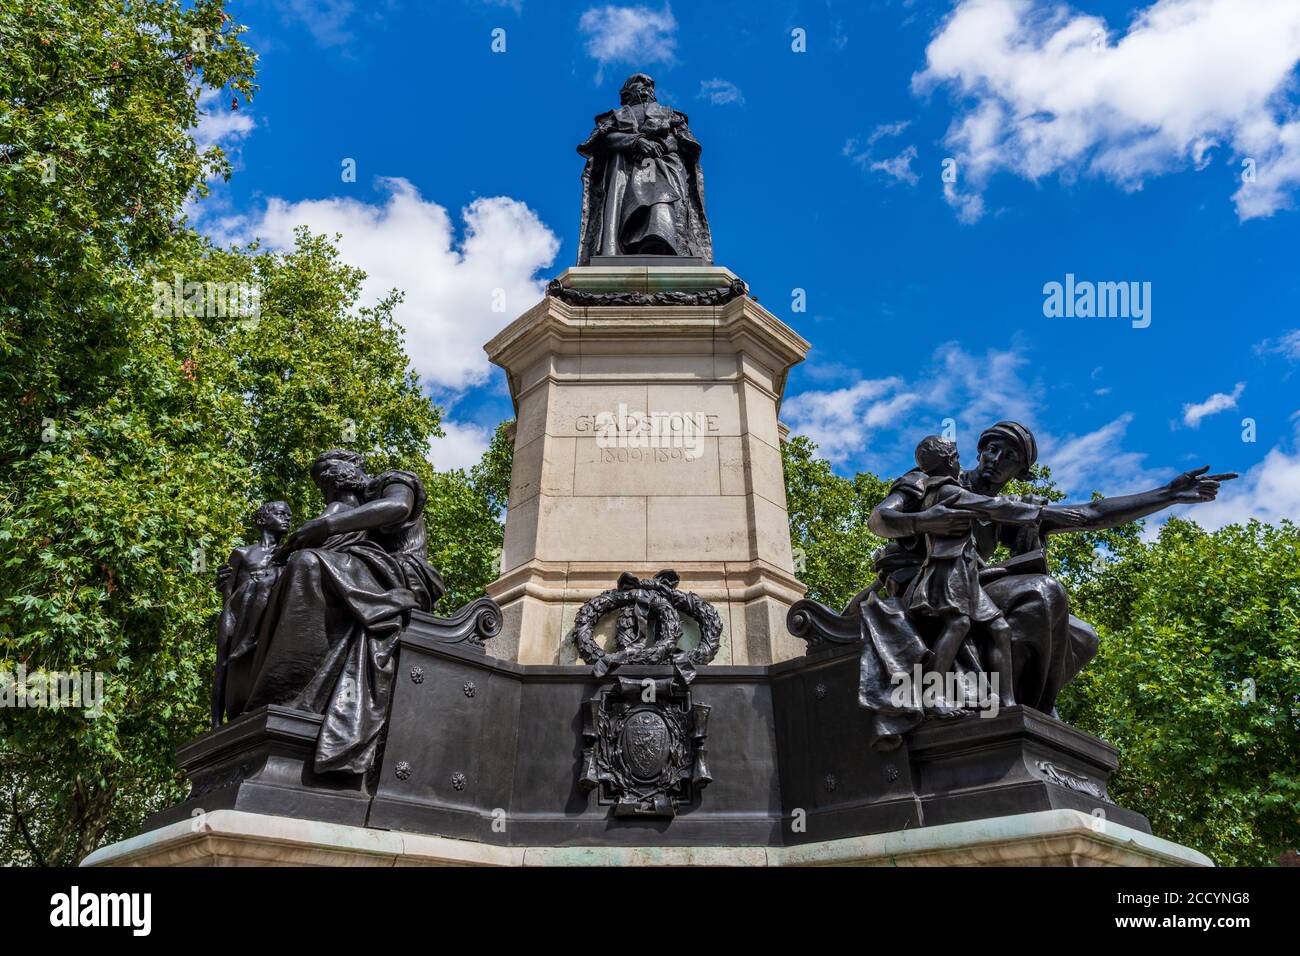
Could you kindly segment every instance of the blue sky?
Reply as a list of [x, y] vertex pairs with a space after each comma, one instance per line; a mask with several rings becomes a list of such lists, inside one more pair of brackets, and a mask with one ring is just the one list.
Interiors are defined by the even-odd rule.
[[[539, 298], [545, 282], [575, 261], [582, 163], [574, 150], [632, 70], [651, 72], [663, 101], [687, 113], [701, 144], [716, 261], [744, 277], [763, 304], [815, 344], [807, 362], [791, 374], [782, 419], [818, 440], [840, 470], [904, 471], [916, 440], [951, 418], [968, 459], [980, 428], [1006, 416], [1024, 419], [1039, 435], [1043, 459], [1072, 493], [1135, 491], [1202, 463], [1245, 475], [1222, 502], [1196, 512], [1206, 524], [1300, 513], [1300, 313], [1300, 212], [1292, 208], [1300, 191], [1300, 4], [1292, 0], [1165, 0], [1147, 5], [1084, 0], [1072, 6], [1033, 0], [606, 3], [551, 0], [404, 2], [234, 0], [230, 6], [259, 56], [260, 93], [232, 115], [227, 100], [209, 96], [199, 139], [222, 144], [236, 163], [236, 175], [192, 211], [197, 224], [218, 239], [288, 243], [295, 224], [344, 233], [343, 255], [371, 273], [370, 296], [396, 285], [408, 291], [400, 315], [416, 367], [447, 410], [449, 437], [432, 449], [436, 465], [468, 465], [510, 406], [503, 375], [484, 361], [481, 343]], [[1044, 285], [1070, 275], [1081, 281], [1150, 283], [1150, 324], [1140, 329], [1129, 318], [1045, 317]], [[506, 290], [507, 313], [492, 312], [492, 290]], [[793, 290], [806, 290], [806, 312], [793, 311]], [[493, 30], [504, 30], [505, 52], [493, 52]], [[343, 179], [345, 160], [355, 160], [355, 183]]]

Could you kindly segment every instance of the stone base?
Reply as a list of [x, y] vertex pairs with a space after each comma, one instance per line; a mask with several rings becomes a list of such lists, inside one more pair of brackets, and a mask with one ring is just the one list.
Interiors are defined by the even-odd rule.
[[[614, 586], [624, 570], [646, 578], [667, 567], [680, 573], [683, 588], [714, 604], [725, 624], [717, 664], [762, 665], [799, 656], [804, 648], [785, 628], [786, 611], [806, 590], [796, 577], [786, 503], [778, 413], [787, 373], [807, 353], [810, 344], [746, 294], [716, 304], [576, 305], [550, 294], [486, 344], [489, 360], [505, 370], [516, 417], [512, 474], [499, 578], [486, 589], [505, 614], [505, 625], [492, 653], [525, 664], [572, 664], [571, 622], [581, 603]], [[573, 293], [698, 293], [727, 288], [738, 278], [725, 268], [674, 263], [636, 266], [621, 257], [618, 265], [570, 268], [555, 281]]]
[[1075, 810], [1055, 810], [785, 847], [721, 846], [695, 847], [512, 847], [227, 810], [222, 810], [156, 829], [96, 851], [83, 861], [83, 866], [601, 866], [1122, 866], [1213, 866], [1211, 859], [1189, 848]]

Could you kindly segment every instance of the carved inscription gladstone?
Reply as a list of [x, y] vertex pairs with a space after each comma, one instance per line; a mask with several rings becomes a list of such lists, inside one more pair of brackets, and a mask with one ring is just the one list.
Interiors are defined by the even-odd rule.
[[703, 456], [706, 438], [717, 436], [720, 431], [719, 416], [713, 413], [668, 411], [629, 412], [627, 405], [620, 404], [617, 411], [578, 416], [574, 422], [575, 431], [581, 436], [594, 435], [599, 453], [598, 461], [603, 464], [664, 464], [691, 462]]

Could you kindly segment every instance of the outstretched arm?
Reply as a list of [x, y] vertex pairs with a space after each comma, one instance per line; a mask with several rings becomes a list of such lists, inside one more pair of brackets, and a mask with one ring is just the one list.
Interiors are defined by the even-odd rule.
[[[1064, 530], [1093, 531], [1114, 527], [1149, 515], [1175, 505], [1210, 501], [1216, 498], [1220, 483], [1238, 477], [1234, 472], [1205, 476], [1208, 466], [1183, 473], [1162, 487], [1137, 494], [1099, 499], [1088, 503], [1064, 506], [1051, 505], [1042, 510], [1042, 529], [1045, 534]], [[1060, 513], [1071, 511], [1083, 514], [1083, 524], [1072, 524]]]

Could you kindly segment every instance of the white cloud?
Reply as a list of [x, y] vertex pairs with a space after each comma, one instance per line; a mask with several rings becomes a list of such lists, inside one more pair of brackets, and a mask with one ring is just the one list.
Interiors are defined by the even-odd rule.
[[1178, 509], [1179, 516], [1195, 521], [1203, 527], [1212, 530], [1228, 524], [1248, 522], [1251, 518], [1275, 525], [1283, 519], [1300, 520], [1300, 411], [1294, 417], [1298, 425], [1289, 450], [1284, 444], [1272, 448], [1263, 459], [1240, 478], [1223, 484], [1216, 501]]
[[920, 177], [911, 169], [911, 164], [917, 155], [917, 149], [914, 145], [910, 145], [897, 155], [888, 159], [870, 163], [869, 168], [873, 171], [882, 172], [897, 180], [914, 186]]
[[943, 187], [943, 194], [946, 202], [955, 209], [958, 220], [964, 224], [972, 224], [984, 216], [985, 204], [982, 196], [978, 193], [963, 193], [958, 190], [956, 184], [951, 182], [944, 182]]
[[354, 39], [354, 34], [347, 24], [356, 8], [353, 0], [285, 0], [280, 6], [281, 17], [287, 21], [296, 20], [305, 26], [317, 43], [324, 47], [340, 46], [348, 43]]
[[617, 63], [649, 64], [659, 62], [671, 64], [675, 58], [677, 24], [669, 5], [665, 4], [661, 11], [648, 6], [621, 6], [609, 5], [587, 9], [579, 20], [579, 30], [587, 36], [585, 51], [599, 63], [597, 82], [602, 82], [605, 65]]
[[1240, 219], [1269, 215], [1292, 204], [1292, 193], [1300, 183], [1300, 110], [1292, 97], [1300, 54], [1300, 4], [1292, 0], [1160, 0], [1138, 11], [1125, 34], [1112, 38], [1104, 20], [1047, 0], [962, 0], [927, 47], [927, 67], [912, 79], [917, 93], [944, 85], [972, 105], [955, 118], [944, 141], [957, 157], [961, 188], [945, 183], [945, 196], [967, 222], [983, 214], [982, 192], [994, 173], [1006, 171], [1034, 181], [1051, 174], [1100, 176], [1126, 189], [1139, 189], [1145, 178], [1188, 167], [1203, 168], [1217, 143], [1229, 145], [1233, 161], [1254, 160], [1255, 182], [1243, 182], [1233, 197]]
[[1237, 407], [1237, 402], [1244, 390], [1246, 383], [1237, 383], [1231, 394], [1225, 393], [1215, 393], [1200, 403], [1189, 403], [1183, 405], [1183, 423], [1188, 427], [1197, 428], [1203, 419], [1223, 411]]
[[1052, 479], [1072, 499], [1085, 502], [1094, 490], [1109, 496], [1128, 494], [1155, 487], [1169, 476], [1144, 466], [1146, 454], [1124, 450], [1122, 444], [1134, 415], [1126, 413], [1097, 429], [1079, 436], [1055, 437], [1049, 434], [1037, 435], [1040, 447], [1040, 462], [1050, 467]]
[[373, 304], [395, 287], [406, 294], [394, 315], [406, 331], [406, 347], [419, 374], [428, 383], [457, 390], [483, 383], [490, 369], [481, 346], [499, 330], [542, 297], [545, 283], [535, 275], [553, 261], [559, 246], [558, 239], [526, 204], [508, 197], [479, 198], [461, 211], [465, 226], [458, 242], [452, 219], [444, 207], [422, 198], [414, 186], [403, 178], [379, 181], [389, 194], [382, 206], [344, 197], [291, 203], [273, 197], [259, 220], [242, 226], [245, 237], [260, 236], [271, 248], [292, 248], [294, 227], [305, 224], [314, 232], [342, 236], [339, 247], [343, 260], [367, 272], [361, 304]]
[[1300, 328], [1285, 333], [1276, 340], [1266, 340], [1256, 345], [1256, 351], [1261, 354], [1268, 353], [1282, 354], [1292, 361], [1300, 361]]
[[804, 391], [785, 400], [781, 415], [794, 432], [808, 436], [817, 442], [823, 455], [837, 464], [870, 455], [869, 466], [888, 467], [899, 458], [910, 461], [914, 443], [926, 434], [938, 431], [944, 418], [952, 418], [969, 435], [1001, 419], [1012, 418], [1034, 427], [1037, 387], [1022, 380], [1019, 371], [1028, 359], [1017, 351], [988, 350], [983, 356], [968, 354], [955, 343], [947, 343], [937, 348], [930, 366], [913, 384], [898, 377], [856, 381], [842, 388]]
[[867, 138], [865, 149], [858, 138], [848, 139], [841, 152], [856, 165], [870, 171], [883, 173], [895, 180], [915, 185], [919, 177], [911, 167], [918, 154], [916, 146], [908, 145], [893, 157], [877, 159], [872, 148], [881, 138], [896, 137], [906, 130], [910, 124], [909, 119], [888, 124], [879, 124]]
[[874, 380], [860, 380], [848, 387], [833, 390], [804, 392], [786, 399], [782, 407], [782, 416], [790, 422], [792, 430], [809, 437], [817, 443], [821, 454], [833, 461], [844, 461], [848, 456], [866, 451], [871, 430], [885, 426], [900, 427], [896, 418], [917, 402], [919, 397], [903, 390], [904, 383], [899, 377]]
[[714, 105], [725, 105], [733, 103], [740, 105], [744, 105], [745, 100], [742, 92], [734, 83], [719, 78], [702, 81], [697, 98], [707, 99]]
[[898, 136], [910, 126], [911, 120], [902, 120], [894, 123], [886, 124], [878, 124], [868, 138], [868, 145], [873, 144], [883, 137], [891, 137]]
[[967, 352], [954, 342], [938, 347], [929, 365], [913, 383], [897, 377], [858, 381], [839, 389], [805, 391], [786, 400], [781, 415], [795, 433], [807, 435], [819, 444], [819, 452], [836, 464], [873, 468], [886, 475], [910, 467], [915, 443], [926, 434], [942, 431], [948, 418], [954, 421], [964, 467], [973, 466], [979, 433], [999, 420], [1016, 420], [1033, 430], [1040, 449], [1039, 462], [1048, 465], [1059, 488], [1075, 500], [1086, 500], [1094, 489], [1113, 496], [1153, 487], [1171, 475], [1145, 467], [1145, 454], [1125, 450], [1123, 444], [1134, 415], [1129, 412], [1083, 435], [1056, 436], [1039, 425], [1043, 388], [1023, 374], [1030, 361], [1022, 351], [989, 349], [981, 355]]
[[445, 471], [457, 468], [467, 470], [479, 462], [489, 445], [492, 435], [489, 429], [470, 423], [458, 423], [444, 419], [441, 423], [444, 437], [431, 439], [428, 458], [436, 470]]
[[1036, 426], [1041, 390], [1036, 383], [1025, 381], [1020, 371], [1029, 364], [1028, 356], [1014, 348], [1006, 350], [989, 349], [981, 356], [967, 352], [954, 342], [942, 345], [936, 351], [932, 368], [926, 372], [928, 401], [944, 418], [951, 417], [968, 430], [981, 430], [999, 420], [1016, 420], [1032, 428]]
[[[237, 111], [230, 108], [226, 91], [209, 87], [199, 87], [197, 102], [197, 123], [189, 132], [197, 147], [203, 152], [214, 146], [220, 147], [232, 169], [241, 168], [241, 143], [258, 125], [246, 109]], [[189, 195], [181, 210], [192, 225], [198, 226], [219, 244], [227, 242], [242, 223], [241, 218], [232, 214], [228, 186], [219, 175], [206, 180], [208, 194], [201, 199], [195, 194]]]
[[228, 108], [223, 90], [205, 87], [200, 90], [197, 103], [199, 114], [197, 123], [192, 132], [193, 139], [201, 150], [216, 145], [228, 152], [255, 128], [255, 120], [246, 112], [239, 112]]

